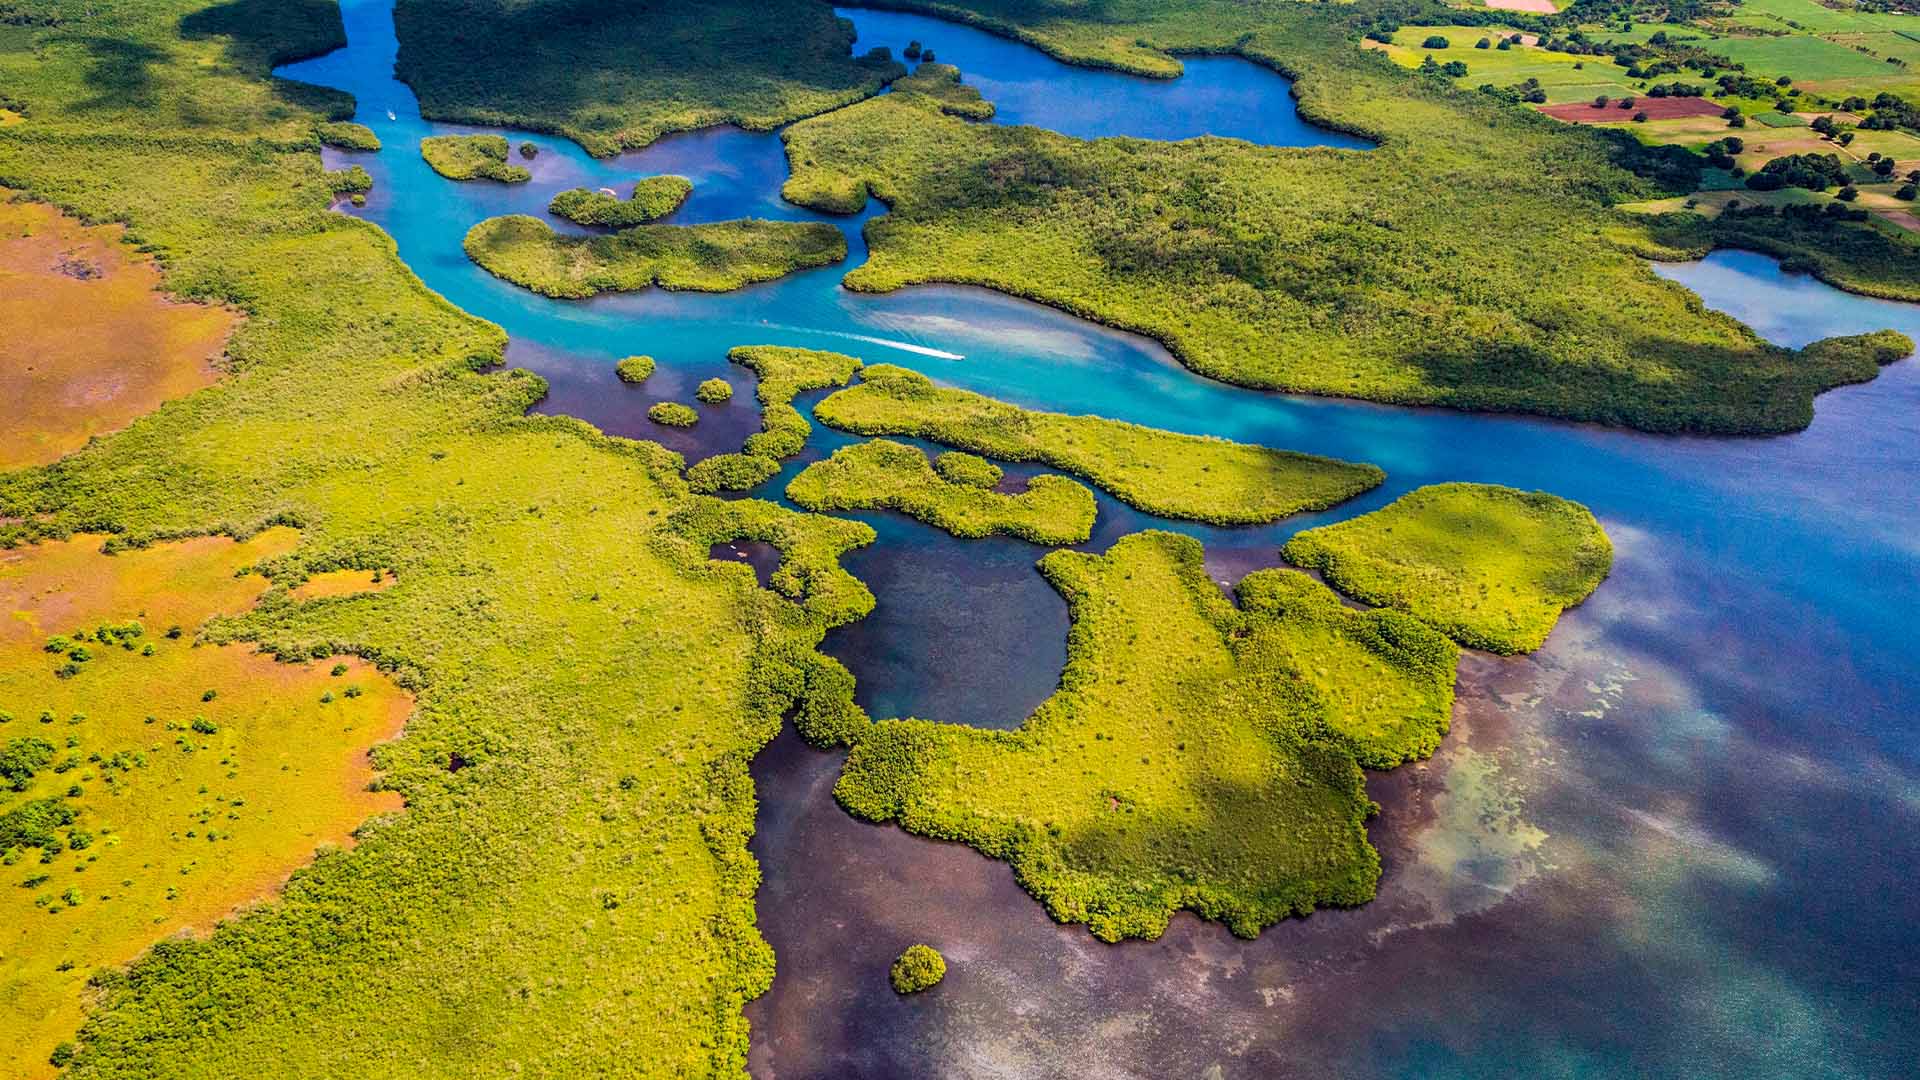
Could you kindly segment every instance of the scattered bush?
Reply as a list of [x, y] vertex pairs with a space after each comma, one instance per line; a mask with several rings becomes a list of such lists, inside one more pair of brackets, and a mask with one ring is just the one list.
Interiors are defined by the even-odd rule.
[[699, 418], [698, 414], [692, 407], [682, 403], [672, 402], [659, 402], [649, 408], [647, 415], [650, 420], [661, 425], [675, 427], [690, 427], [696, 424]]
[[645, 355], [636, 355], [624, 358], [617, 363], [615, 368], [617, 376], [624, 383], [637, 385], [644, 382], [655, 371], [655, 362], [652, 357]]
[[946, 972], [946, 963], [938, 951], [925, 944], [915, 944], [906, 949], [892, 964], [889, 975], [892, 986], [897, 993], [904, 995], [927, 990], [942, 981]]

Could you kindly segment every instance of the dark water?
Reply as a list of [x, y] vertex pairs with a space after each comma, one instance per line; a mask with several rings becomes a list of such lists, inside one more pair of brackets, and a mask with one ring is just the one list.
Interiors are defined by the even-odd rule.
[[[1332, 513], [1258, 529], [1224, 530], [1152, 521], [1102, 497], [1094, 549], [1149, 523], [1201, 535], [1218, 579], [1265, 564], [1293, 530], [1371, 509], [1422, 483], [1467, 479], [1549, 490], [1590, 504], [1617, 544], [1615, 574], [1532, 658], [1467, 658], [1453, 732], [1434, 760], [1373, 778], [1386, 876], [1377, 902], [1275, 926], [1251, 944], [1185, 916], [1159, 942], [1110, 947], [1049, 921], [998, 862], [846, 818], [827, 794], [839, 760], [782, 737], [759, 758], [762, 930], [780, 955], [774, 989], [750, 1007], [757, 1076], [1165, 1076], [1904, 1076], [1920, 1051], [1920, 901], [1906, 881], [1920, 861], [1920, 660], [1920, 495], [1920, 369], [1910, 358], [1871, 383], [1822, 396], [1808, 432], [1760, 441], [1658, 438], [1574, 425], [1251, 393], [1193, 377], [1153, 344], [979, 289], [922, 288], [877, 298], [839, 290], [840, 266], [717, 297], [657, 293], [558, 303], [494, 281], [460, 253], [464, 230], [491, 213], [540, 211], [554, 190], [678, 172], [697, 186], [675, 221], [816, 216], [777, 201], [785, 170], [777, 136], [703, 131], [603, 162], [541, 135], [533, 185], [450, 184], [419, 161], [417, 138], [462, 127], [422, 123], [410, 93], [389, 78], [394, 43], [385, 0], [348, 0], [349, 49], [283, 71], [353, 91], [386, 149], [354, 157], [377, 178], [365, 215], [391, 232], [414, 271], [454, 302], [509, 329], [515, 360], [552, 380], [546, 410], [576, 414], [618, 433], [666, 439], [691, 457], [733, 448], [755, 421], [746, 375], [723, 360], [729, 346], [762, 343], [838, 348], [1012, 401], [1374, 462], [1390, 473], [1385, 487]], [[874, 713], [1010, 726], [1050, 691], [1063, 657], [1064, 606], [1031, 568], [1041, 550], [1015, 541], [959, 541], [893, 515], [868, 515], [881, 540], [847, 560], [880, 598], [875, 615], [827, 642], [859, 677], [861, 701]], [[866, 43], [927, 43], [1003, 104], [1001, 118], [1085, 134], [1229, 134], [1277, 143], [1340, 143], [1293, 120], [1285, 79], [1233, 59], [1192, 63], [1182, 80], [1149, 83], [1059, 66], [1022, 46], [920, 18], [852, 11]], [[1920, 308], [1847, 296], [1749, 254], [1658, 270], [1782, 343], [1890, 326], [1920, 336]], [[644, 421], [644, 407], [716, 374], [733, 381], [740, 396], [682, 435]], [[913, 939], [940, 946], [952, 972], [936, 991], [902, 1002], [885, 989], [886, 963]], [[632, 352], [658, 357], [660, 371], [640, 389], [618, 384], [611, 363]], [[852, 266], [865, 256], [857, 219], [847, 220]], [[807, 459], [847, 441], [819, 430]]]

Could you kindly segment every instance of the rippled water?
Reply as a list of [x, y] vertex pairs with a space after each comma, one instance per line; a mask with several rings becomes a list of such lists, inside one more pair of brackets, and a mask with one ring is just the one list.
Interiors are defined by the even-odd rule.
[[[498, 282], [465, 260], [459, 238], [492, 213], [539, 213], [554, 190], [678, 172], [697, 186], [675, 221], [817, 216], [777, 200], [785, 168], [778, 137], [712, 129], [601, 162], [542, 135], [532, 185], [445, 182], [417, 157], [422, 134], [476, 129], [421, 122], [411, 94], [389, 77], [394, 47], [386, 0], [347, 0], [350, 48], [282, 73], [352, 91], [386, 149], [352, 156], [377, 178], [364, 215], [394, 234], [402, 255], [431, 287], [512, 334], [511, 358], [553, 382], [545, 409], [582, 416], [614, 432], [663, 439], [692, 456], [734, 447], [757, 419], [746, 395], [680, 436], [645, 422], [644, 407], [715, 374], [751, 386], [723, 357], [732, 345], [767, 343], [836, 348], [1020, 403], [1371, 461], [1390, 473], [1384, 488], [1328, 514], [1236, 531], [1152, 521], [1103, 497], [1093, 549], [1146, 524], [1201, 535], [1217, 578], [1276, 563], [1275, 548], [1293, 530], [1371, 509], [1422, 483], [1467, 479], [1546, 489], [1591, 505], [1617, 543], [1615, 574], [1532, 658], [1467, 658], [1453, 733], [1434, 760], [1373, 778], [1386, 876], [1377, 902], [1275, 926], [1251, 944], [1185, 916], [1159, 942], [1110, 947], [1049, 921], [998, 862], [846, 818], [827, 794], [839, 760], [784, 737], [761, 756], [761, 927], [780, 955], [774, 989], [750, 1007], [758, 1076], [1900, 1076], [1920, 1053], [1920, 902], [1906, 880], [1920, 860], [1920, 677], [1920, 496], [1920, 368], [1909, 358], [1869, 384], [1824, 395], [1806, 433], [1759, 440], [1659, 438], [1578, 425], [1253, 393], [1193, 377], [1153, 343], [979, 289], [918, 288], [879, 298], [844, 292], [838, 266], [721, 296], [658, 293], [557, 303]], [[881, 601], [874, 616], [831, 637], [872, 712], [1011, 726], [1050, 691], [1064, 653], [1065, 607], [1031, 568], [1041, 550], [1015, 541], [961, 542], [894, 515], [869, 515], [882, 540], [848, 560]], [[1190, 62], [1185, 78], [1157, 83], [1062, 66], [1020, 45], [918, 17], [852, 10], [864, 47], [920, 39], [1002, 105], [998, 122], [1031, 122], [1082, 135], [1233, 135], [1282, 144], [1347, 142], [1298, 123], [1281, 77], [1230, 57]], [[1784, 344], [1890, 326], [1920, 337], [1920, 308], [1848, 296], [1745, 252], [1657, 270]], [[886, 962], [913, 939], [938, 944], [953, 966], [942, 987], [904, 1002], [885, 989]], [[642, 389], [617, 383], [611, 362], [640, 351], [661, 361]], [[860, 261], [859, 218], [838, 220]], [[819, 430], [809, 458], [847, 441]]]

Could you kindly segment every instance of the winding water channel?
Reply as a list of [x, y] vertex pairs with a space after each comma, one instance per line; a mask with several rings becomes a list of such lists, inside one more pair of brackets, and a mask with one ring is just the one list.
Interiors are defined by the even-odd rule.
[[[394, 80], [390, 0], [344, 0], [350, 46], [279, 73], [352, 92], [384, 150], [329, 158], [363, 164], [376, 180], [362, 215], [393, 234], [403, 258], [437, 292], [510, 333], [509, 360], [545, 375], [553, 390], [540, 407], [699, 456], [735, 448], [759, 420], [750, 392], [681, 433], [647, 423], [644, 409], [716, 375], [751, 390], [726, 349], [764, 343], [839, 349], [1019, 403], [1373, 462], [1389, 472], [1384, 487], [1330, 513], [1234, 531], [1158, 521], [1102, 498], [1092, 550], [1140, 527], [1176, 528], [1204, 538], [1216, 578], [1277, 562], [1276, 547], [1295, 530], [1372, 509], [1423, 483], [1465, 479], [1544, 489], [1591, 505], [1618, 548], [1614, 576], [1530, 658], [1467, 657], [1453, 732], [1434, 760], [1372, 778], [1386, 877], [1374, 904], [1276, 925], [1252, 943], [1183, 915], [1161, 941], [1112, 947], [1049, 921], [996, 861], [846, 818], [828, 794], [839, 761], [784, 736], [760, 756], [761, 927], [780, 957], [773, 991], [750, 1006], [756, 1076], [1898, 1076], [1920, 1055], [1920, 900], [1906, 876], [1920, 861], [1920, 634], [1912, 617], [1920, 594], [1920, 367], [1910, 357], [1868, 384], [1823, 395], [1809, 431], [1756, 441], [1653, 437], [1580, 425], [1249, 392], [1194, 377], [1154, 343], [984, 290], [932, 286], [867, 297], [837, 287], [865, 255], [860, 217], [829, 220], [778, 200], [786, 167], [778, 136], [713, 128], [604, 161], [543, 135], [530, 184], [450, 183], [418, 157], [421, 136], [481, 129], [422, 121], [410, 89]], [[963, 542], [893, 514], [874, 514], [880, 541], [847, 561], [880, 599], [875, 615], [829, 638], [871, 712], [1011, 727], [1051, 690], [1064, 656], [1065, 607], [1031, 568], [1042, 550], [1012, 539]], [[849, 236], [849, 263], [721, 296], [656, 292], [563, 303], [501, 283], [469, 263], [459, 245], [469, 226], [494, 213], [538, 213], [561, 188], [615, 186], [661, 172], [689, 177], [695, 193], [671, 222], [758, 217], [835, 221]], [[921, 39], [1001, 107], [995, 123], [1030, 122], [1083, 137], [1227, 135], [1284, 146], [1361, 146], [1298, 120], [1281, 76], [1232, 57], [1190, 61], [1182, 79], [1159, 83], [1062, 65], [1022, 45], [921, 17], [852, 9], [863, 49]], [[1849, 296], [1743, 252], [1657, 270], [1782, 344], [1891, 326], [1920, 338], [1920, 308]], [[912, 939], [936, 943], [953, 966], [939, 990], [903, 1002], [886, 989], [886, 962]], [[797, 467], [849, 441], [817, 426], [807, 454], [756, 494], [774, 499]], [[635, 352], [660, 360], [644, 388], [619, 384], [612, 362]]]

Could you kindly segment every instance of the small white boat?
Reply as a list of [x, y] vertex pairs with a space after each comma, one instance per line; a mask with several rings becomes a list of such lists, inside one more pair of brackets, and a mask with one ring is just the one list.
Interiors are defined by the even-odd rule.
[[388, 121], [394, 121], [398, 119], [396, 115], [390, 108], [386, 113]]

